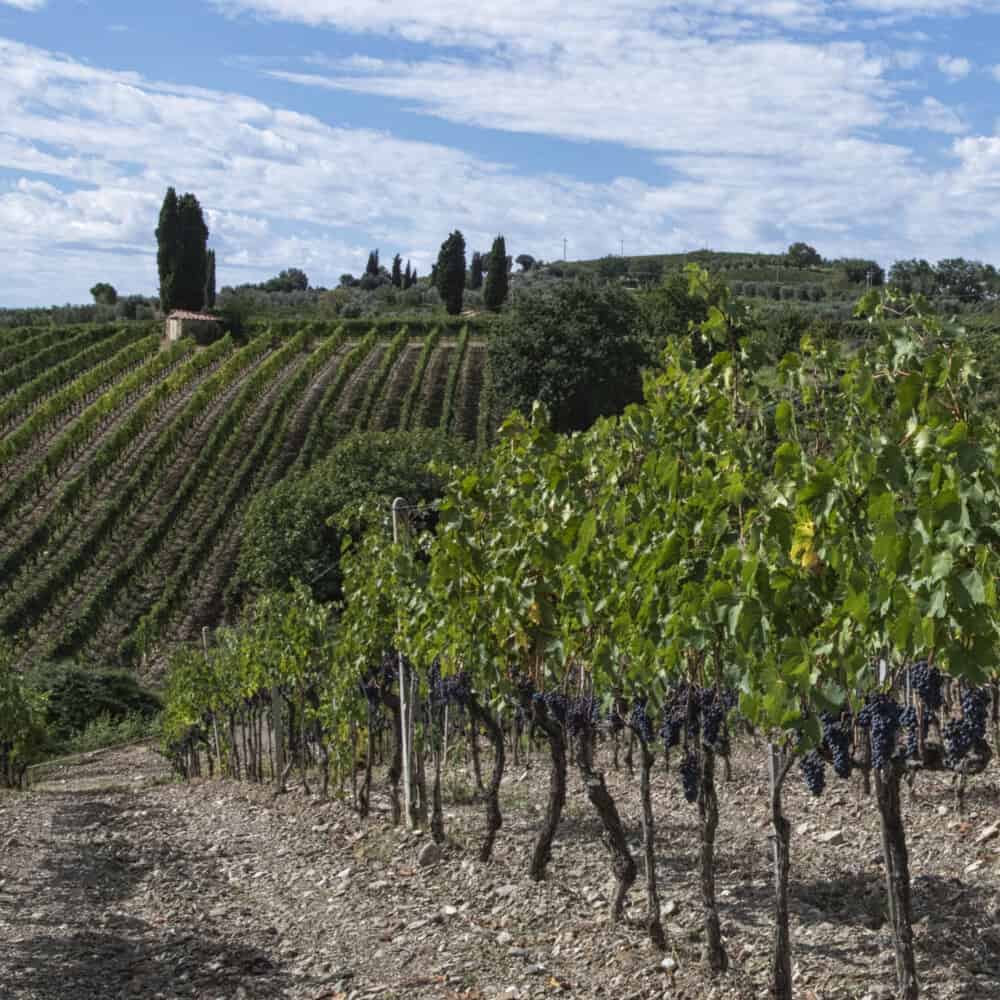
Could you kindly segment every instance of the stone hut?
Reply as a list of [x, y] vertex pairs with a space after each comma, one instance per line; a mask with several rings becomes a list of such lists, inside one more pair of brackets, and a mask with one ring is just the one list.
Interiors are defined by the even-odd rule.
[[169, 341], [177, 341], [186, 335], [190, 336], [200, 344], [209, 343], [216, 339], [220, 333], [221, 329], [218, 318], [210, 314], [193, 312], [181, 310], [174, 310], [166, 317], [166, 336]]

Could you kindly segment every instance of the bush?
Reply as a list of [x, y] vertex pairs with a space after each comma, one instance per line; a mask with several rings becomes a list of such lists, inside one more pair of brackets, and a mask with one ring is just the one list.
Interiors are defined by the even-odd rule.
[[46, 719], [53, 740], [63, 741], [84, 730], [96, 720], [104, 716], [114, 723], [134, 715], [151, 718], [161, 710], [161, 704], [156, 696], [140, 687], [135, 677], [128, 671], [89, 669], [71, 663], [44, 663], [31, 668], [27, 679], [33, 689], [44, 694], [47, 700]]
[[529, 413], [535, 399], [541, 400], [550, 411], [555, 429], [563, 431], [584, 430], [599, 417], [621, 412], [627, 404], [641, 399], [641, 369], [650, 360], [640, 332], [640, 312], [634, 295], [616, 286], [579, 281], [556, 284], [553, 288], [538, 287], [516, 294], [490, 337], [489, 357], [494, 385], [502, 407]]

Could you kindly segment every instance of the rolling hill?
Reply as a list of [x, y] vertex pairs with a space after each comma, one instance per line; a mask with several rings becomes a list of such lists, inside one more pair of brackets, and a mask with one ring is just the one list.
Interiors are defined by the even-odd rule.
[[255, 493], [320, 461], [347, 430], [437, 426], [472, 439], [490, 427], [478, 414], [491, 404], [485, 340], [464, 327], [432, 327], [413, 331], [398, 322], [365, 331], [347, 325], [261, 332], [242, 345], [226, 337], [208, 346], [163, 341], [158, 324], [128, 324], [3, 331], [0, 344], [0, 629], [31, 656], [50, 658], [77, 656], [104, 662], [157, 643], [191, 639], [223, 615], [225, 591], [239, 551], [243, 510]]

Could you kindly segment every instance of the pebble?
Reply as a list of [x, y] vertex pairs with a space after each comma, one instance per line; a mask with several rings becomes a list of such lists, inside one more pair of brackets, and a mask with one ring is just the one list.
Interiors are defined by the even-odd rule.
[[431, 840], [423, 846], [418, 855], [418, 864], [423, 867], [428, 867], [437, 863], [441, 860], [442, 854], [440, 847]]

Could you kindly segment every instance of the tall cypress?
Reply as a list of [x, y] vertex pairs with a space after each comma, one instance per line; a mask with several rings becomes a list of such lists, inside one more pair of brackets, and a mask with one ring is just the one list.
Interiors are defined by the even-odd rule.
[[405, 290], [412, 286], [414, 279], [412, 274], [410, 261], [408, 260], [403, 274], [402, 283], [402, 288]]
[[379, 272], [379, 253], [378, 249], [370, 251], [365, 273], [373, 276], [377, 276]]
[[174, 277], [173, 296], [175, 307], [183, 309], [197, 311], [204, 308], [207, 265], [207, 247], [208, 231], [200, 205], [195, 195], [186, 192], [178, 201], [179, 239], [178, 265]]
[[401, 257], [398, 253], [394, 255], [391, 272], [391, 281], [393, 286], [397, 288], [402, 288], [402, 267]]
[[508, 261], [505, 244], [505, 238], [499, 234], [494, 241], [489, 255], [488, 266], [484, 289], [484, 305], [492, 311], [498, 311], [507, 297], [508, 291]]
[[442, 244], [438, 256], [436, 275], [436, 286], [447, 311], [451, 316], [461, 313], [466, 276], [465, 238], [459, 230], [454, 230]]
[[483, 259], [482, 255], [479, 251], [475, 251], [472, 255], [470, 266], [468, 285], [470, 290], [476, 290], [482, 287], [483, 281]]
[[167, 314], [176, 307], [174, 295], [175, 276], [178, 268], [179, 244], [179, 224], [178, 199], [174, 187], [168, 187], [160, 212], [158, 225], [155, 232], [157, 243], [157, 265], [158, 269], [160, 302], [162, 311]]
[[214, 249], [207, 251], [205, 285], [205, 292], [204, 296], [205, 306], [209, 309], [214, 308], [216, 299], [216, 257]]

